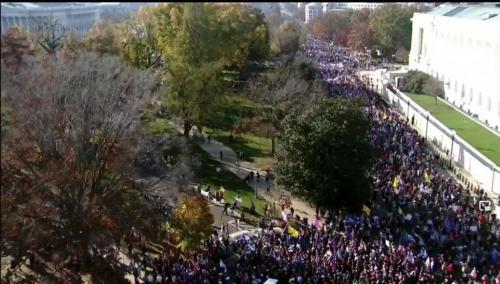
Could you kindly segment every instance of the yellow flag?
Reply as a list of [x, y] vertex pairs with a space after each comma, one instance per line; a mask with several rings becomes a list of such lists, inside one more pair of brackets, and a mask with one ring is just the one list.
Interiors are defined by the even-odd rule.
[[396, 188], [397, 188], [399, 184], [399, 180], [397, 176], [396, 176], [393, 182], [393, 187]]
[[431, 180], [429, 175], [428, 174], [426, 169], [424, 172], [424, 181], [427, 183], [431, 183]]
[[400, 208], [398, 208], [398, 213], [401, 215], [405, 215], [402, 209]]
[[292, 237], [297, 238], [301, 235], [300, 234], [299, 231], [295, 230], [292, 226], [288, 226], [288, 232]]
[[368, 206], [364, 205], [363, 206], [363, 212], [367, 214], [369, 217], [371, 213], [371, 212], [370, 208]]

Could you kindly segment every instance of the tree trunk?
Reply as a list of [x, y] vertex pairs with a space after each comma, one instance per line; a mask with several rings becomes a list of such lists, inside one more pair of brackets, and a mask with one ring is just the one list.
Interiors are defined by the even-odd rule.
[[272, 135], [272, 140], [271, 138], [272, 145], [271, 154], [274, 158], [275, 152], [275, 133], [273, 130]]
[[189, 133], [192, 127], [192, 125], [188, 120], [184, 120], [184, 136], [189, 139]]
[[80, 246], [80, 252], [82, 253], [80, 256], [79, 262], [80, 264], [80, 271], [86, 272], [87, 270], [91, 265], [91, 257], [89, 253], [89, 242], [86, 240], [82, 240]]

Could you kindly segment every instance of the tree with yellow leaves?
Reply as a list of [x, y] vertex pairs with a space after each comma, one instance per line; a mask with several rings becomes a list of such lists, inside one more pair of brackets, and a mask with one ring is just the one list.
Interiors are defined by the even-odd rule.
[[194, 250], [201, 248], [204, 240], [207, 240], [212, 235], [212, 230], [211, 226], [214, 220], [209, 208], [208, 203], [202, 196], [185, 196], [174, 210], [174, 219], [172, 225], [174, 232], [173, 236], [175, 240], [183, 249]]

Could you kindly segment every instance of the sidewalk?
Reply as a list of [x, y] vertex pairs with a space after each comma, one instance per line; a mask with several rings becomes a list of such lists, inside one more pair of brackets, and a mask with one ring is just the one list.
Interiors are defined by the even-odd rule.
[[[254, 165], [256, 164], [246, 161], [240, 161], [238, 166], [236, 163], [236, 154], [233, 150], [222, 143], [212, 138], [209, 145], [205, 138], [205, 143], [197, 143], [201, 148], [212, 156], [212, 158], [220, 162], [224, 165], [224, 168], [233, 173], [241, 179], [244, 179], [252, 171], [260, 173], [260, 181], [257, 183], [255, 176], [253, 181], [249, 182], [249, 184], [254, 190], [256, 189], [259, 195], [270, 201], [270, 197], [267, 193], [267, 184], [265, 180], [266, 172], [259, 169]], [[316, 215], [316, 210], [313, 208], [306, 202], [298, 198], [292, 197], [292, 206], [295, 210], [295, 214], [300, 216], [302, 218], [307, 218], [312, 221]], [[181, 133], [184, 130], [179, 126], [172, 123]], [[220, 158], [220, 153], [222, 150], [223, 158], [221, 162]], [[191, 136], [193, 133], [193, 129], [190, 134]]]

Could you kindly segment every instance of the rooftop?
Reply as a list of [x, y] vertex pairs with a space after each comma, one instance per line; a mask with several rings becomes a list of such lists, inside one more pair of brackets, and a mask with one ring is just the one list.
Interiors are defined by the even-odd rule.
[[473, 6], [463, 5], [450, 5], [446, 4], [438, 7], [425, 14], [432, 15], [450, 17], [468, 19], [472, 20], [489, 21], [500, 22], [500, 7], [496, 5], [477, 5]]
[[40, 10], [48, 10], [66, 8], [76, 8], [91, 7], [95, 7], [97, 3], [87, 2], [31, 2], [4, 2], [0, 4], [2, 8], [21, 10], [27, 10], [31, 9]]

